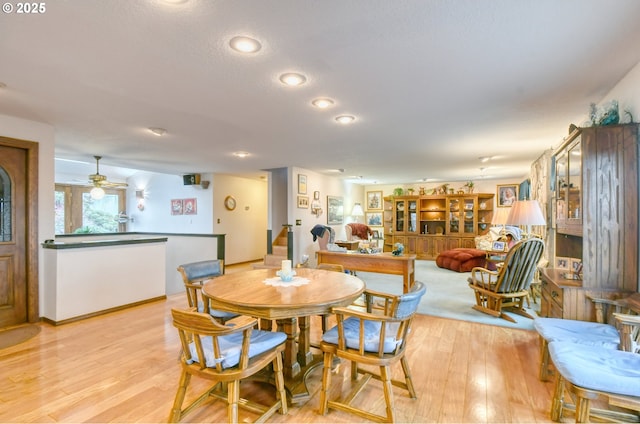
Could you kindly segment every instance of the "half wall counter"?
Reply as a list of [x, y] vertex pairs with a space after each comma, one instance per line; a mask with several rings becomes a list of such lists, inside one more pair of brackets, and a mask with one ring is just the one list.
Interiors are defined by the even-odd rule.
[[43, 319], [55, 325], [61, 324], [143, 303], [165, 298], [166, 262], [166, 249], [167, 237], [139, 237], [112, 238], [72, 241], [47, 241], [42, 244], [44, 256], [44, 267], [47, 283], [40, 291], [40, 301]]

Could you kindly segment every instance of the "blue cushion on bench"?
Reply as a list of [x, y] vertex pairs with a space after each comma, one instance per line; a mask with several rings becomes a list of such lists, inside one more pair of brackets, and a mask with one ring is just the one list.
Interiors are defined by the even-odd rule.
[[573, 384], [584, 388], [623, 395], [640, 396], [640, 354], [566, 342], [555, 341], [549, 344], [549, 350], [551, 358], [558, 372], [567, 380]]
[[615, 327], [607, 324], [576, 320], [553, 318], [541, 318], [539, 317], [534, 319], [533, 325], [537, 332], [548, 342], [556, 341], [577, 343], [587, 345], [604, 347], [610, 349], [618, 349], [619, 343], [619, 333]]

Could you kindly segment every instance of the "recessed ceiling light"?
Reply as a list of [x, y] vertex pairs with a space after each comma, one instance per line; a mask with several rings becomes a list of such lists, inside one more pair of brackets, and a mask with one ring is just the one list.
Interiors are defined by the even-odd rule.
[[306, 82], [306, 78], [304, 75], [297, 73], [284, 73], [286, 74], [282, 74], [279, 78], [282, 83], [286, 85], [293, 86], [298, 86], [303, 84]]
[[189, 0], [162, 0], [166, 3], [173, 4], [178, 4], [185, 3]]
[[248, 37], [242, 36], [237, 36], [232, 38], [229, 42], [230, 47], [235, 50], [239, 52], [246, 53], [254, 53], [260, 50], [261, 46], [260, 42], [254, 39]]
[[245, 158], [249, 156], [250, 155], [249, 152], [243, 151], [237, 151], [239, 152], [234, 152], [233, 155], [240, 158]]
[[350, 115], [340, 115], [335, 118], [336, 121], [342, 124], [348, 124], [352, 123], [355, 119], [355, 117]]
[[311, 101], [311, 103], [315, 106], [321, 109], [324, 109], [329, 107], [333, 105], [334, 101], [328, 98], [317, 98]]
[[151, 127], [147, 129], [152, 133], [157, 136], [162, 136], [166, 133], [166, 129], [161, 128], [157, 127]]
[[479, 157], [478, 159], [483, 163], [485, 163], [489, 161], [490, 159], [491, 161], [491, 157]]

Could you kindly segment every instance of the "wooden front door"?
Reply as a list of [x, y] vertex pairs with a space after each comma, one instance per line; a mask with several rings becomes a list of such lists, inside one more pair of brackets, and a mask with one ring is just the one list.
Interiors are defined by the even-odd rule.
[[[34, 165], [33, 156], [38, 154], [31, 151], [29, 147], [24, 148], [18, 147], [22, 143], [32, 148], [35, 143], [9, 139], [0, 138], [0, 328], [16, 325], [35, 320], [38, 314], [37, 307], [37, 252], [29, 243], [36, 244], [33, 217], [36, 212], [32, 208], [37, 208], [37, 191], [33, 189], [35, 170], [30, 170], [30, 166]], [[36, 193], [29, 193], [30, 189]], [[33, 199], [35, 204], [30, 204]], [[35, 277], [29, 273], [35, 273]]]

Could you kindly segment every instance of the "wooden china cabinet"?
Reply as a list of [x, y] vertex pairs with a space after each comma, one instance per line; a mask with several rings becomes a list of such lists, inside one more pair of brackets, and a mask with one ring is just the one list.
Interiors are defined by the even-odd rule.
[[388, 198], [390, 211], [387, 215], [385, 204], [385, 220], [390, 219], [389, 232], [385, 221], [385, 234], [390, 239], [389, 244], [402, 243], [405, 247], [405, 252], [416, 254], [419, 259], [435, 259], [440, 252], [453, 248], [464, 247], [475, 248], [475, 236], [486, 234], [489, 229], [494, 207], [494, 195], [489, 193], [461, 194], [418, 196], [399, 196]]
[[557, 150], [554, 156], [555, 162], [555, 256], [551, 265], [557, 265], [567, 259], [571, 263], [581, 263], [581, 279], [573, 279], [572, 269], [546, 269], [541, 273], [542, 283], [541, 316], [586, 320], [594, 320], [595, 314], [592, 303], [586, 296], [612, 298], [623, 297], [638, 290], [638, 124], [624, 124], [576, 129]]

